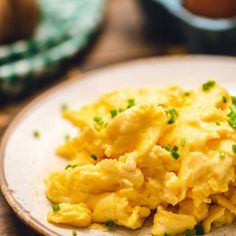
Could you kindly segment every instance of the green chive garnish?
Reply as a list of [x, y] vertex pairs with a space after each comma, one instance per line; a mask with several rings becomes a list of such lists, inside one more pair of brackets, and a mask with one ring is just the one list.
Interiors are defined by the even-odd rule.
[[228, 122], [231, 126], [232, 128], [236, 129], [236, 112], [234, 112], [234, 107], [233, 109], [234, 105], [233, 105], [229, 108], [231, 108], [231, 112], [226, 116], [229, 118]]
[[67, 169], [71, 167], [71, 165], [68, 165], [64, 168]]
[[223, 103], [227, 103], [227, 99], [226, 96], [222, 96], [222, 99]]
[[229, 107], [231, 112], [232, 113], [236, 113], [236, 105], [234, 104], [233, 104]]
[[178, 147], [176, 145], [172, 148], [171, 152], [172, 150], [171, 155], [172, 157], [177, 160], [180, 156], [177, 152], [178, 151]]
[[97, 156], [93, 154], [92, 153], [91, 158], [96, 161], [97, 160]]
[[177, 152], [178, 151], [178, 147], [175, 145], [172, 149], [173, 152]]
[[105, 226], [110, 228], [114, 226], [114, 224], [115, 224], [113, 220], [108, 220], [105, 222]]
[[236, 153], [236, 144], [233, 144], [232, 147], [233, 152]]
[[164, 236], [172, 236], [170, 234], [166, 233], [164, 233]]
[[192, 236], [191, 230], [187, 229], [186, 231], [185, 229], [185, 236]]
[[135, 105], [135, 100], [133, 99], [128, 99], [128, 104], [127, 109], [128, 109]]
[[168, 124], [173, 124], [175, 121], [178, 115], [178, 112], [173, 108], [171, 109], [170, 109], [167, 111], [166, 111], [168, 118]]
[[182, 137], [180, 141], [181, 146], [184, 147], [186, 145], [186, 141], [184, 137]]
[[236, 96], [231, 96], [232, 102], [232, 104], [236, 105]]
[[110, 113], [112, 118], [116, 117], [118, 113], [118, 111], [114, 109], [115, 110], [111, 110]]
[[52, 206], [53, 212], [58, 212], [60, 209], [60, 205], [58, 204], [53, 204]]
[[224, 157], [225, 153], [223, 149], [220, 149], [219, 152], [220, 157]]
[[207, 82], [202, 85], [202, 89], [205, 91], [207, 91], [213, 87], [214, 87], [215, 83], [215, 81], [209, 81]]
[[226, 116], [230, 119], [228, 119], [228, 123], [230, 124], [232, 128], [236, 129], [236, 97], [234, 96], [230, 97], [232, 98], [232, 105], [230, 107], [230, 113]]
[[70, 136], [68, 134], [64, 135], [65, 142], [66, 141], [70, 140]]
[[168, 151], [172, 150], [171, 149], [170, 145], [164, 145], [166, 146], [162, 147]]
[[156, 106], [164, 107], [164, 104], [162, 103], [160, 103]]
[[74, 229], [72, 232], [72, 236], [77, 236], [77, 233]]
[[94, 126], [94, 129], [98, 132], [100, 132], [102, 130]]
[[96, 116], [95, 118], [94, 116], [94, 120], [93, 118], [94, 122], [95, 122], [99, 125], [103, 125], [104, 123], [103, 119], [100, 117]]
[[173, 158], [177, 160], [180, 156], [178, 152], [177, 154], [178, 149], [179, 149], [176, 145], [171, 149], [170, 145], [166, 145], [162, 147], [168, 151], [171, 151], [171, 153], [170, 153]]
[[61, 110], [64, 111], [68, 110], [68, 105], [65, 103], [64, 102], [61, 106]]
[[190, 96], [190, 92], [186, 91], [185, 93], [184, 91], [184, 96], [187, 96], [185, 97]]
[[76, 165], [72, 165], [70, 164], [66, 166], [65, 169], [67, 169], [72, 168], [72, 169], [78, 166]]
[[39, 137], [40, 139], [40, 132], [37, 130], [36, 129], [33, 133], [33, 136], [38, 139]]
[[218, 121], [215, 122], [217, 126], [220, 126], [222, 124]]
[[171, 152], [171, 156], [175, 159], [177, 160], [180, 156], [177, 152]]

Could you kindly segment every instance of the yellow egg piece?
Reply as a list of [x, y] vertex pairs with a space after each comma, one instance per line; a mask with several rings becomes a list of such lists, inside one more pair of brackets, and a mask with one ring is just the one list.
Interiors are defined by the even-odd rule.
[[147, 217], [151, 215], [152, 210], [156, 212], [151, 233], [156, 236], [183, 234], [187, 230], [195, 231], [195, 225], [202, 225], [202, 229], [207, 233], [214, 227], [230, 224], [234, 221], [236, 213], [236, 176], [235, 172], [236, 162], [236, 99], [231, 97], [227, 91], [214, 81], [208, 81], [195, 91], [186, 91], [178, 86], [160, 87], [134, 89], [130, 88], [113, 91], [104, 95], [94, 102], [74, 111], [67, 110], [63, 112], [63, 117], [72, 123], [79, 131], [75, 138], [67, 141], [57, 148], [57, 154], [63, 157], [68, 161], [68, 165], [62, 170], [51, 173], [46, 180], [46, 192], [48, 199], [59, 204], [57, 210], [48, 213], [48, 222], [78, 227], [90, 227], [99, 230], [110, 229], [114, 225], [118, 225], [132, 229], [140, 228]]
[[86, 227], [90, 225], [92, 220], [92, 214], [91, 212], [84, 203], [76, 204], [60, 203], [58, 208], [55, 212], [55, 210], [48, 213], [48, 221], [54, 223], [61, 223], [79, 227]]

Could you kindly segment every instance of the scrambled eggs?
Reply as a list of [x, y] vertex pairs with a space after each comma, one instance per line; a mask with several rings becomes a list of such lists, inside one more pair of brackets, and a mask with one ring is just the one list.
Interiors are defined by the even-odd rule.
[[174, 235], [185, 232], [188, 236], [191, 231], [208, 233], [213, 225], [217, 227], [232, 223], [236, 215], [236, 176], [235, 172], [236, 160], [236, 98], [230, 96], [226, 90], [213, 81], [209, 81], [200, 87], [198, 91], [185, 92], [182, 88], [175, 86], [160, 88], [124, 89], [105, 94], [97, 102], [83, 107], [78, 111], [65, 111], [62, 115], [80, 130], [79, 136], [68, 141], [57, 149], [58, 154], [68, 159], [69, 164], [64, 170], [52, 173], [46, 181], [46, 189], [48, 198], [54, 203], [53, 209], [48, 215], [48, 221], [79, 227], [89, 227], [92, 223], [103, 224], [110, 227], [115, 224], [134, 229], [141, 227], [145, 219], [153, 212], [155, 213], [152, 230], [152, 234], [157, 236]]

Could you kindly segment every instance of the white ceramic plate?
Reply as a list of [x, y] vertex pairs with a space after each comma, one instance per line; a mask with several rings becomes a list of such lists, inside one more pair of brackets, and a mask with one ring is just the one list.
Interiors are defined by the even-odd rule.
[[[236, 59], [223, 57], [184, 56], [186, 57], [165, 57], [148, 59], [127, 63], [88, 73], [77, 79], [65, 82], [47, 92], [34, 101], [23, 110], [12, 123], [5, 134], [1, 148], [1, 162], [0, 167], [2, 192], [10, 206], [23, 221], [37, 231], [45, 235], [66, 235], [71, 236], [72, 229], [59, 227], [48, 223], [46, 219], [47, 212], [51, 209], [51, 204], [47, 199], [45, 193], [44, 179], [51, 171], [63, 169], [66, 164], [64, 160], [56, 156], [54, 152], [56, 147], [60, 144], [64, 142], [64, 135], [69, 134], [73, 136], [76, 132], [74, 128], [60, 117], [61, 108], [61, 104], [66, 103], [72, 108], [78, 109], [79, 107], [96, 99], [102, 94], [111, 90], [124, 87], [156, 86], [170, 84], [178, 84], [185, 87], [186, 89], [195, 88], [207, 80], [216, 80], [226, 87], [232, 94], [236, 94]], [[142, 230], [130, 231], [120, 227], [115, 228], [112, 232], [98, 232], [90, 230], [77, 230], [80, 236], [87, 235], [97, 235], [101, 236], [106, 235], [140, 235], [149, 235], [148, 222]], [[212, 235], [236, 235], [236, 226], [229, 226], [224, 228], [216, 230]], [[41, 135], [39, 139], [33, 138], [33, 133], [37, 129]]]

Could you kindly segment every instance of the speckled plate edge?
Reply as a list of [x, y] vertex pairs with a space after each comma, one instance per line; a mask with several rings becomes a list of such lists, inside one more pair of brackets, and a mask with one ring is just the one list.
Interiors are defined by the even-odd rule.
[[[13, 120], [5, 132], [2, 139], [0, 149], [0, 183], [1, 191], [5, 199], [15, 214], [21, 221], [27, 225], [40, 234], [44, 235], [53, 236], [61, 236], [59, 234], [41, 224], [38, 220], [31, 216], [30, 214], [26, 213], [24, 207], [20, 204], [17, 201], [14, 197], [12, 192], [9, 187], [6, 179], [4, 167], [4, 158], [5, 148], [9, 138], [14, 131], [15, 127], [23, 120], [26, 115], [30, 112], [31, 108], [37, 105], [41, 102], [45, 100], [53, 93], [59, 90], [63, 90], [72, 85], [77, 83], [77, 79], [62, 82], [37, 97], [31, 102], [22, 109], [19, 113]], [[166, 61], [189, 60], [210, 60], [211, 62], [216, 61], [223, 61], [224, 63], [231, 62], [236, 63], [236, 58], [232, 57], [222, 56], [204, 56], [200, 55], [190, 56], [175, 56], [153, 57], [144, 59], [140, 59], [129, 62], [124, 63], [120, 63], [103, 68], [88, 72], [78, 76], [80, 80], [82, 79], [84, 80], [89, 77], [99, 72], [100, 73], [107, 71], [111, 71], [118, 68], [127, 67], [130, 65], [134, 66], [135, 65], [137, 66], [143, 63], [147, 63], [149, 61], [156, 61], [156, 63]]]

